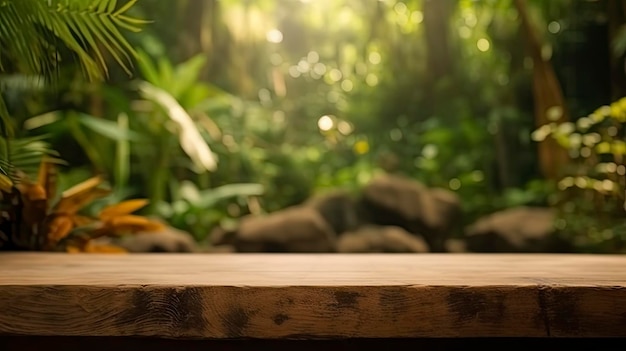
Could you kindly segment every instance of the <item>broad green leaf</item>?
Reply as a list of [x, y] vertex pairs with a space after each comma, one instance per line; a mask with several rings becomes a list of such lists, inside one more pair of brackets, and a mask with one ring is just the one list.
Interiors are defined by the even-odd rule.
[[207, 61], [206, 55], [203, 54], [197, 55], [175, 67], [174, 74], [176, 79], [172, 81], [172, 85], [167, 89], [173, 96], [178, 98], [183, 94], [194, 86], [198, 80], [202, 69], [203, 69]]
[[205, 100], [209, 97], [210, 93], [209, 88], [203, 85], [197, 84], [199, 85], [194, 85], [191, 89], [187, 89], [181, 98], [181, 103], [191, 111], [197, 111], [208, 112], [208, 110], [199, 110], [197, 107], [204, 103]]
[[217, 157], [211, 150], [209, 146], [203, 138], [194, 122], [186, 111], [173, 96], [164, 90], [147, 82], [139, 82], [139, 93], [147, 100], [152, 101], [163, 108], [169, 118], [178, 125], [178, 136], [180, 145], [184, 151], [194, 163], [197, 172], [201, 173], [205, 171], [215, 171], [217, 168]]
[[[118, 139], [116, 143], [116, 157], [114, 173], [115, 177], [116, 192], [118, 192], [127, 186], [130, 175], [130, 144], [128, 140]], [[117, 125], [120, 131], [126, 133], [130, 133], [129, 126], [128, 115], [121, 113], [118, 117]]]
[[122, 140], [135, 141], [140, 140], [141, 136], [137, 133], [126, 128], [120, 127], [117, 122], [91, 116], [86, 114], [80, 114], [80, 123], [95, 132], [116, 141], [124, 141]]
[[204, 111], [211, 113], [227, 110], [231, 108], [233, 104], [234, 97], [229, 95], [225, 94], [224, 95], [220, 95], [206, 99], [194, 107], [195, 110]]
[[159, 73], [154, 62], [150, 56], [145, 52], [140, 50], [137, 54], [138, 58], [138, 67], [144, 78], [148, 82], [156, 86], [160, 86], [162, 84]]
[[[174, 69], [171, 62], [167, 58], [163, 57], [159, 58], [157, 62], [161, 85], [158, 86], [158, 87], [167, 91], [171, 94], [172, 93], [168, 90], [174, 83]], [[176, 95], [174, 98], [178, 98]]]
[[264, 188], [263, 185], [255, 183], [233, 183], [210, 189], [202, 190], [199, 195], [199, 201], [195, 205], [201, 208], [208, 208], [215, 205], [219, 201], [230, 198], [237, 197], [262, 196], [264, 192]]

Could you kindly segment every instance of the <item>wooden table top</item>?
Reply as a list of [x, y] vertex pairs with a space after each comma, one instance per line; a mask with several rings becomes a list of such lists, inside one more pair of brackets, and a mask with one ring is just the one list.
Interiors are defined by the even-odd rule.
[[481, 337], [500, 336], [523, 337], [579, 337], [626, 336], [626, 255], [506, 254], [139, 254], [115, 255], [43, 253], [0, 253], [0, 335], [115, 336], [143, 336], [177, 338], [315, 338], [380, 337], [392, 338], [415, 337]]

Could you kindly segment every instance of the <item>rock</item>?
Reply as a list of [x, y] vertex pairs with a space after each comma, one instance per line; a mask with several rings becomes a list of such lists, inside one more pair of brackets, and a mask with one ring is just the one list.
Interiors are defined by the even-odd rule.
[[445, 251], [449, 253], [464, 253], [468, 252], [467, 248], [467, 244], [464, 239], [454, 238], [450, 238], [452, 239], [447, 239], [445, 242]]
[[338, 238], [337, 251], [344, 253], [360, 253], [373, 252], [396, 253], [405, 253], [409, 252], [422, 253], [429, 251], [429, 247], [425, 240], [420, 237], [414, 235], [401, 228], [393, 226], [377, 226], [367, 225], [353, 232], [346, 233]]
[[197, 252], [198, 248], [197, 244], [193, 238], [189, 233], [167, 226], [164, 230], [155, 232], [141, 232], [123, 237], [115, 240], [115, 244], [123, 248], [132, 253], [155, 253], [159, 252], [174, 253], [186, 253]]
[[556, 236], [556, 231], [554, 225], [556, 218], [556, 211], [550, 208], [521, 206], [497, 212], [479, 219], [474, 223], [466, 228], [466, 242], [468, 250], [474, 252], [553, 252], [568, 251], [567, 244]]
[[441, 233], [449, 235], [456, 229], [460, 229], [462, 214], [461, 202], [459, 196], [453, 192], [449, 190], [441, 188], [431, 188], [429, 191], [432, 203], [432, 206], [425, 206], [425, 220], [428, 224], [430, 226]]
[[227, 229], [222, 226], [218, 225], [212, 229], [209, 235], [208, 239], [211, 246], [222, 246], [227, 245], [231, 246], [235, 244], [237, 233], [237, 228], [231, 229]]
[[236, 233], [235, 246], [238, 252], [334, 252], [336, 247], [335, 239], [336, 235], [330, 226], [317, 211], [312, 208], [304, 206], [295, 206], [263, 216], [247, 216], [242, 218], [238, 229]]
[[431, 189], [417, 181], [399, 175], [383, 175], [374, 179], [364, 187], [362, 200], [372, 223], [383, 225], [392, 225], [401, 227], [412, 233], [422, 235], [428, 243], [432, 251], [440, 252], [445, 250], [445, 240], [451, 233], [452, 228], [460, 223], [461, 209], [460, 200], [456, 194], [446, 189]]
[[202, 252], [208, 253], [223, 254], [232, 253], [236, 253], [236, 249], [234, 246], [230, 245], [218, 245], [216, 246], [210, 246], [203, 249]]
[[348, 191], [338, 190], [328, 192], [316, 195], [307, 200], [303, 205], [315, 209], [332, 228], [338, 236], [345, 232], [356, 229], [362, 222], [362, 215], [355, 199]]
[[413, 221], [422, 219], [424, 211], [424, 197], [428, 190], [423, 184], [404, 177], [392, 175], [383, 175], [375, 178], [363, 187], [363, 199], [374, 208], [390, 212], [389, 217], [393, 216], [395, 220]]

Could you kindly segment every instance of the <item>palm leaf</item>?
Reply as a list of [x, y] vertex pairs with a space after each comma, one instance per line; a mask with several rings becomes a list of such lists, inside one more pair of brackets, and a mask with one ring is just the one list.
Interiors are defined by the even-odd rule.
[[[100, 80], [108, 75], [107, 62], [104, 54], [109, 55], [130, 75], [131, 57], [137, 54], [124, 37], [120, 29], [136, 32], [148, 22], [124, 15], [138, 0], [128, 0], [121, 7], [116, 0], [3, 0], [0, 15], [0, 71], [5, 71], [5, 66], [11, 64], [13, 69], [25, 74], [42, 75], [47, 78], [53, 77], [61, 60], [60, 47], [66, 47], [76, 57], [86, 77], [91, 80]], [[7, 136], [10, 123], [9, 115], [0, 95], [0, 119], [2, 136]]]
[[138, 0], [131, 0], [118, 10], [116, 0], [5, 0], [0, 15], [0, 41], [3, 45], [0, 53], [13, 63], [18, 62], [24, 63], [20, 67], [24, 73], [43, 74], [53, 72], [60, 58], [58, 50], [61, 43], [76, 55], [88, 78], [93, 79], [102, 79], [107, 73], [107, 65], [104, 56], [106, 50], [130, 75], [130, 54], [137, 54], [119, 30], [120, 26], [127, 30], [137, 32], [146, 21], [135, 19], [124, 15]]
[[40, 165], [44, 158], [50, 162], [59, 163], [58, 155], [45, 140], [43, 136], [17, 139], [8, 139], [0, 136], [0, 171], [14, 182], [18, 183], [21, 178], [25, 176], [32, 180], [37, 179]]
[[3, 98], [0, 91], [0, 136], [13, 136], [13, 128], [7, 108]]

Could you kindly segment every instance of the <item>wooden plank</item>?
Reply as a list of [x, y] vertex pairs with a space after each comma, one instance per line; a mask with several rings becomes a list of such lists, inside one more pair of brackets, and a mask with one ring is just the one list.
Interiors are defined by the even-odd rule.
[[27, 351], [34, 350], [57, 351], [138, 351], [142, 350], [161, 351], [183, 350], [188, 351], [226, 351], [249, 350], [294, 351], [353, 351], [376, 350], [414, 350], [463, 351], [475, 349], [516, 351], [541, 350], [619, 350], [626, 339], [622, 338], [455, 338], [351, 339], [306, 340], [266, 339], [208, 339], [191, 340], [125, 337], [66, 337], [0, 336], [0, 351]]
[[609, 255], [487, 254], [374, 254], [352, 255], [330, 254], [182, 254], [82, 255], [27, 253], [2, 253], [0, 257], [0, 335], [79, 336], [137, 336], [222, 339], [233, 338], [292, 339], [358, 338], [541, 337], [626, 337], [626, 256]]

